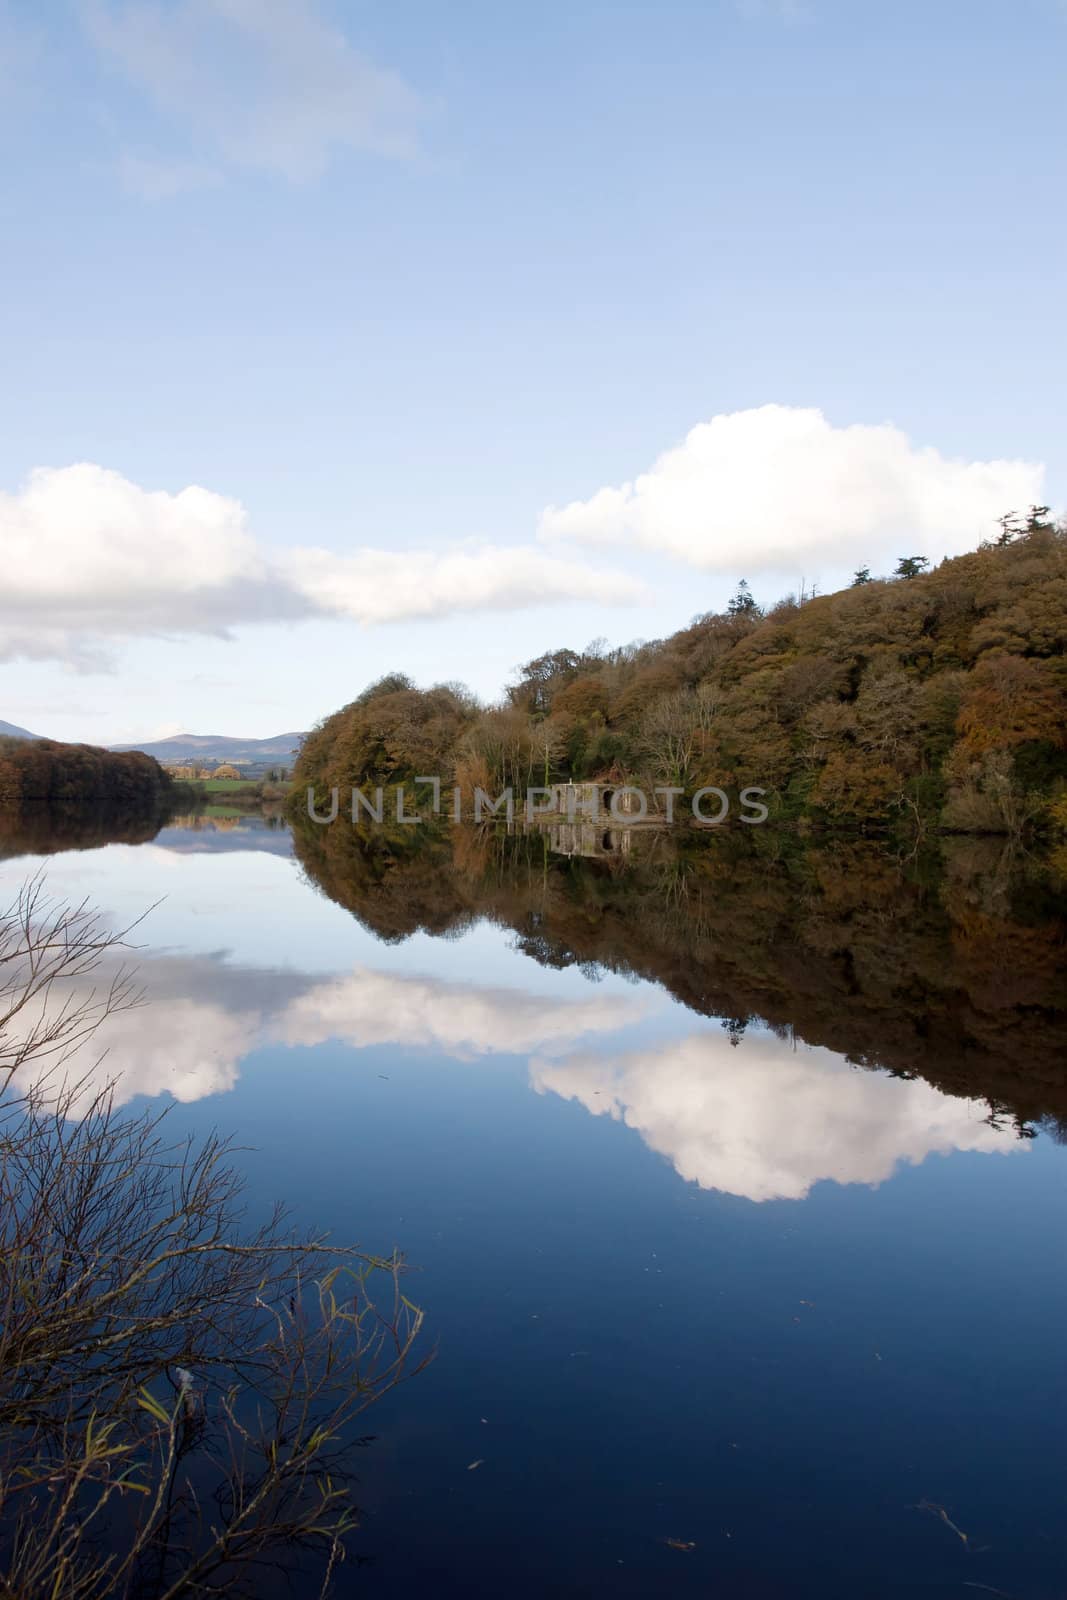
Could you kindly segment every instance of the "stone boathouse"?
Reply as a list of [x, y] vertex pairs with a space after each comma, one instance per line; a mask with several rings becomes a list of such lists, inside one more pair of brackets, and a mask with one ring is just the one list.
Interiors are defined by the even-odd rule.
[[639, 818], [642, 813], [641, 797], [637, 790], [620, 783], [605, 781], [591, 781], [580, 783], [570, 782], [552, 785], [553, 812], [572, 820], [579, 819], [591, 821], [620, 820], [625, 817]]

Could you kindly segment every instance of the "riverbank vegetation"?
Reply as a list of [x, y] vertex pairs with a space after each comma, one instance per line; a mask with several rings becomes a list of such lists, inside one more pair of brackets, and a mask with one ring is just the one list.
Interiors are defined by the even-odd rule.
[[83, 744], [69, 744], [46, 739], [30, 740], [0, 737], [0, 811], [8, 817], [49, 815], [59, 818], [68, 815], [148, 819], [161, 815], [175, 792], [175, 785], [155, 759], [140, 752], [114, 752]]
[[284, 801], [289, 793], [289, 783], [279, 780], [238, 778], [214, 778], [191, 781], [184, 784], [185, 791], [196, 799], [212, 804], [222, 803], [243, 807], [252, 807]]
[[876, 578], [860, 567], [851, 586], [829, 595], [793, 596], [762, 606], [743, 582], [725, 612], [703, 614], [670, 638], [611, 649], [601, 640], [582, 650], [554, 649], [524, 665], [498, 705], [485, 709], [463, 686], [444, 684], [422, 691], [400, 673], [382, 679], [311, 731], [295, 766], [295, 789], [388, 785], [431, 773], [471, 794], [476, 785], [494, 793], [571, 779], [679, 786], [689, 795], [707, 784], [735, 793], [750, 785], [774, 794], [774, 817], [839, 827], [1020, 835], [1053, 822], [1067, 784], [1067, 533], [1036, 506], [1025, 519], [1005, 518], [997, 541], [931, 568], [921, 555], [902, 556], [892, 577]]
[[325, 1593], [357, 1522], [349, 1467], [355, 1420], [417, 1366], [421, 1314], [401, 1292], [401, 1262], [333, 1245], [323, 1234], [297, 1235], [278, 1209], [257, 1225], [246, 1218], [240, 1183], [224, 1142], [168, 1137], [165, 1116], [119, 1112], [108, 1095], [66, 1078], [63, 1061], [111, 1015], [139, 1001], [130, 977], [107, 961], [124, 943], [87, 908], [51, 902], [38, 878], [0, 916], [0, 1591], [19, 1600], [178, 1600], [179, 1595], [262, 1594], [265, 1561], [278, 1573], [297, 1563], [306, 1586], [312, 1561], [321, 1569], [306, 1592]]
[[154, 758], [140, 751], [114, 752], [93, 746], [0, 737], [0, 813], [9, 829], [18, 821], [44, 832], [74, 824], [91, 838], [97, 834], [115, 837], [125, 829], [134, 843], [149, 837], [176, 808], [191, 813], [218, 804], [249, 810], [284, 802], [289, 793], [288, 782], [266, 778], [248, 779], [239, 774], [195, 780], [177, 777]]

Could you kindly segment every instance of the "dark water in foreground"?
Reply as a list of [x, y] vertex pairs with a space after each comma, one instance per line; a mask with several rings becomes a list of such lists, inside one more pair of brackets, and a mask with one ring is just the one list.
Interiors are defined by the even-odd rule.
[[[174, 1096], [180, 1126], [236, 1133], [254, 1205], [284, 1197], [301, 1219], [376, 1251], [400, 1245], [419, 1269], [408, 1283], [440, 1348], [434, 1364], [372, 1414], [377, 1443], [361, 1460], [364, 1526], [338, 1592], [388, 1596], [962, 1596], [1062, 1597], [1067, 1590], [1067, 1273], [1067, 1150], [1067, 954], [1060, 889], [973, 845], [948, 854], [935, 878], [860, 846], [741, 857], [730, 840], [449, 839], [406, 855], [332, 834], [293, 841], [286, 828], [254, 818], [216, 827], [168, 826], [153, 840], [49, 855], [51, 889], [92, 900], [121, 922], [159, 900], [141, 931], [140, 974], [150, 1005], [113, 1021], [107, 1066], [128, 1098]], [[0, 863], [6, 896], [39, 861], [29, 854]]]

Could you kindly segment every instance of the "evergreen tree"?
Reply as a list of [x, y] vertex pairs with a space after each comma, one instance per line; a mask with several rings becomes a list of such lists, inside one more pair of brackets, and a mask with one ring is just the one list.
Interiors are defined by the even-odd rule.
[[901, 558], [895, 571], [894, 576], [905, 579], [913, 579], [919, 577], [929, 565], [928, 559], [923, 556], [913, 556], [905, 558]]
[[855, 571], [851, 587], [860, 586], [871, 582], [870, 570], [868, 566], [864, 566]]
[[745, 579], [739, 581], [737, 592], [728, 604], [728, 613], [732, 616], [751, 616], [759, 614], [759, 608]]
[[1011, 512], [997, 519], [1002, 532], [994, 542], [995, 546], [1002, 547], [1011, 543], [1019, 533], [1023, 531], [1014, 512]]

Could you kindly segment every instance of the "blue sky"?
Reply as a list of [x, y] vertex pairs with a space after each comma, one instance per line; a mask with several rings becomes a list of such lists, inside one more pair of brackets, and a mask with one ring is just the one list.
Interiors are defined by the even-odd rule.
[[1067, 7], [1056, 0], [654, 4], [360, 4], [304, 0], [0, 1], [2, 384], [0, 392], [0, 717], [55, 736], [112, 742], [182, 729], [254, 735], [307, 726], [389, 668], [497, 692], [516, 664], [549, 646], [658, 636], [723, 603], [742, 574], [766, 600], [813, 579], [826, 589], [916, 549], [934, 558], [972, 546], [1017, 499], [1065, 501], [1063, 103]]

